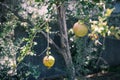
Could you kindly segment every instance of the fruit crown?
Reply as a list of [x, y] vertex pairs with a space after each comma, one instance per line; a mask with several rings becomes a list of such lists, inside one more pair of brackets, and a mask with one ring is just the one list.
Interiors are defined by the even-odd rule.
[[84, 24], [84, 21], [82, 20], [78, 20], [79, 25], [80, 24]]

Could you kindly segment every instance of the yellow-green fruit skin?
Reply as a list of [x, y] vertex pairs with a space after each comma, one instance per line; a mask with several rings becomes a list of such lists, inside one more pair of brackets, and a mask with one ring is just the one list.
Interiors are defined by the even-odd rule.
[[53, 56], [49, 55], [50, 56], [46, 56], [43, 58], [43, 62], [44, 66], [49, 67], [47, 68], [51, 68], [54, 64], [55, 62], [55, 58]]
[[85, 37], [83, 36], [87, 35], [88, 31], [88, 29], [86, 25], [82, 23], [76, 22], [73, 26], [73, 30], [76, 36], [81, 37]]

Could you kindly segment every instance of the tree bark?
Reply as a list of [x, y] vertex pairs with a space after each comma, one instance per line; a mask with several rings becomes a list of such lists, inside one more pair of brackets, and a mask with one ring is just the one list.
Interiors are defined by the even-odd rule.
[[67, 74], [69, 78], [69, 80], [75, 80], [75, 71], [74, 66], [72, 60], [70, 49], [70, 48], [68, 40], [68, 36], [66, 22], [65, 13], [65, 9], [64, 5], [59, 5], [61, 6], [57, 6], [58, 18], [60, 33], [61, 43], [61, 47], [62, 55], [65, 61], [68, 72], [67, 73], [69, 74]]
[[[68, 80], [75, 80], [75, 71], [74, 66], [72, 60], [70, 49], [68, 39], [67, 29], [65, 17], [65, 7], [62, 5], [57, 7], [58, 15], [58, 20], [60, 25], [60, 29], [61, 41], [61, 46], [63, 47], [60, 48], [57, 46], [51, 38], [50, 39], [51, 42], [49, 43], [53, 44], [58, 51], [60, 53], [61, 53], [64, 58], [66, 65], [66, 66], [68, 70], [68, 75], [70, 79]], [[0, 1], [0, 5], [4, 6], [7, 10], [11, 11], [16, 17], [19, 17], [17, 18], [21, 21], [24, 21], [31, 25], [32, 26], [34, 26], [33, 22], [28, 19], [25, 19], [16, 12], [18, 11], [15, 11], [10, 8], [5, 4], [2, 4]], [[43, 30], [41, 33], [46, 37], [47, 36], [45, 32], [44, 34]]]

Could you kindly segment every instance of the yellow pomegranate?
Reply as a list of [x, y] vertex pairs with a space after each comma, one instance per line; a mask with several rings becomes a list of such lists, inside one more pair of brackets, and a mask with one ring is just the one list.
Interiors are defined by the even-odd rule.
[[77, 22], [73, 25], [73, 30], [76, 36], [80, 37], [84, 37], [88, 32], [88, 30], [87, 26], [83, 23], [82, 23], [79, 21]]
[[44, 66], [49, 67], [47, 68], [51, 68], [54, 64], [55, 62], [55, 58], [54, 57], [50, 55], [46, 55], [43, 59], [43, 62]]

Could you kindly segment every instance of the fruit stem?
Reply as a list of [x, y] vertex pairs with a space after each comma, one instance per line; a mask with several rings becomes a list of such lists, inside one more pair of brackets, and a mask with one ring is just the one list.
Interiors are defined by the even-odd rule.
[[84, 24], [84, 21], [82, 20], [78, 20], [79, 25], [80, 24]]

